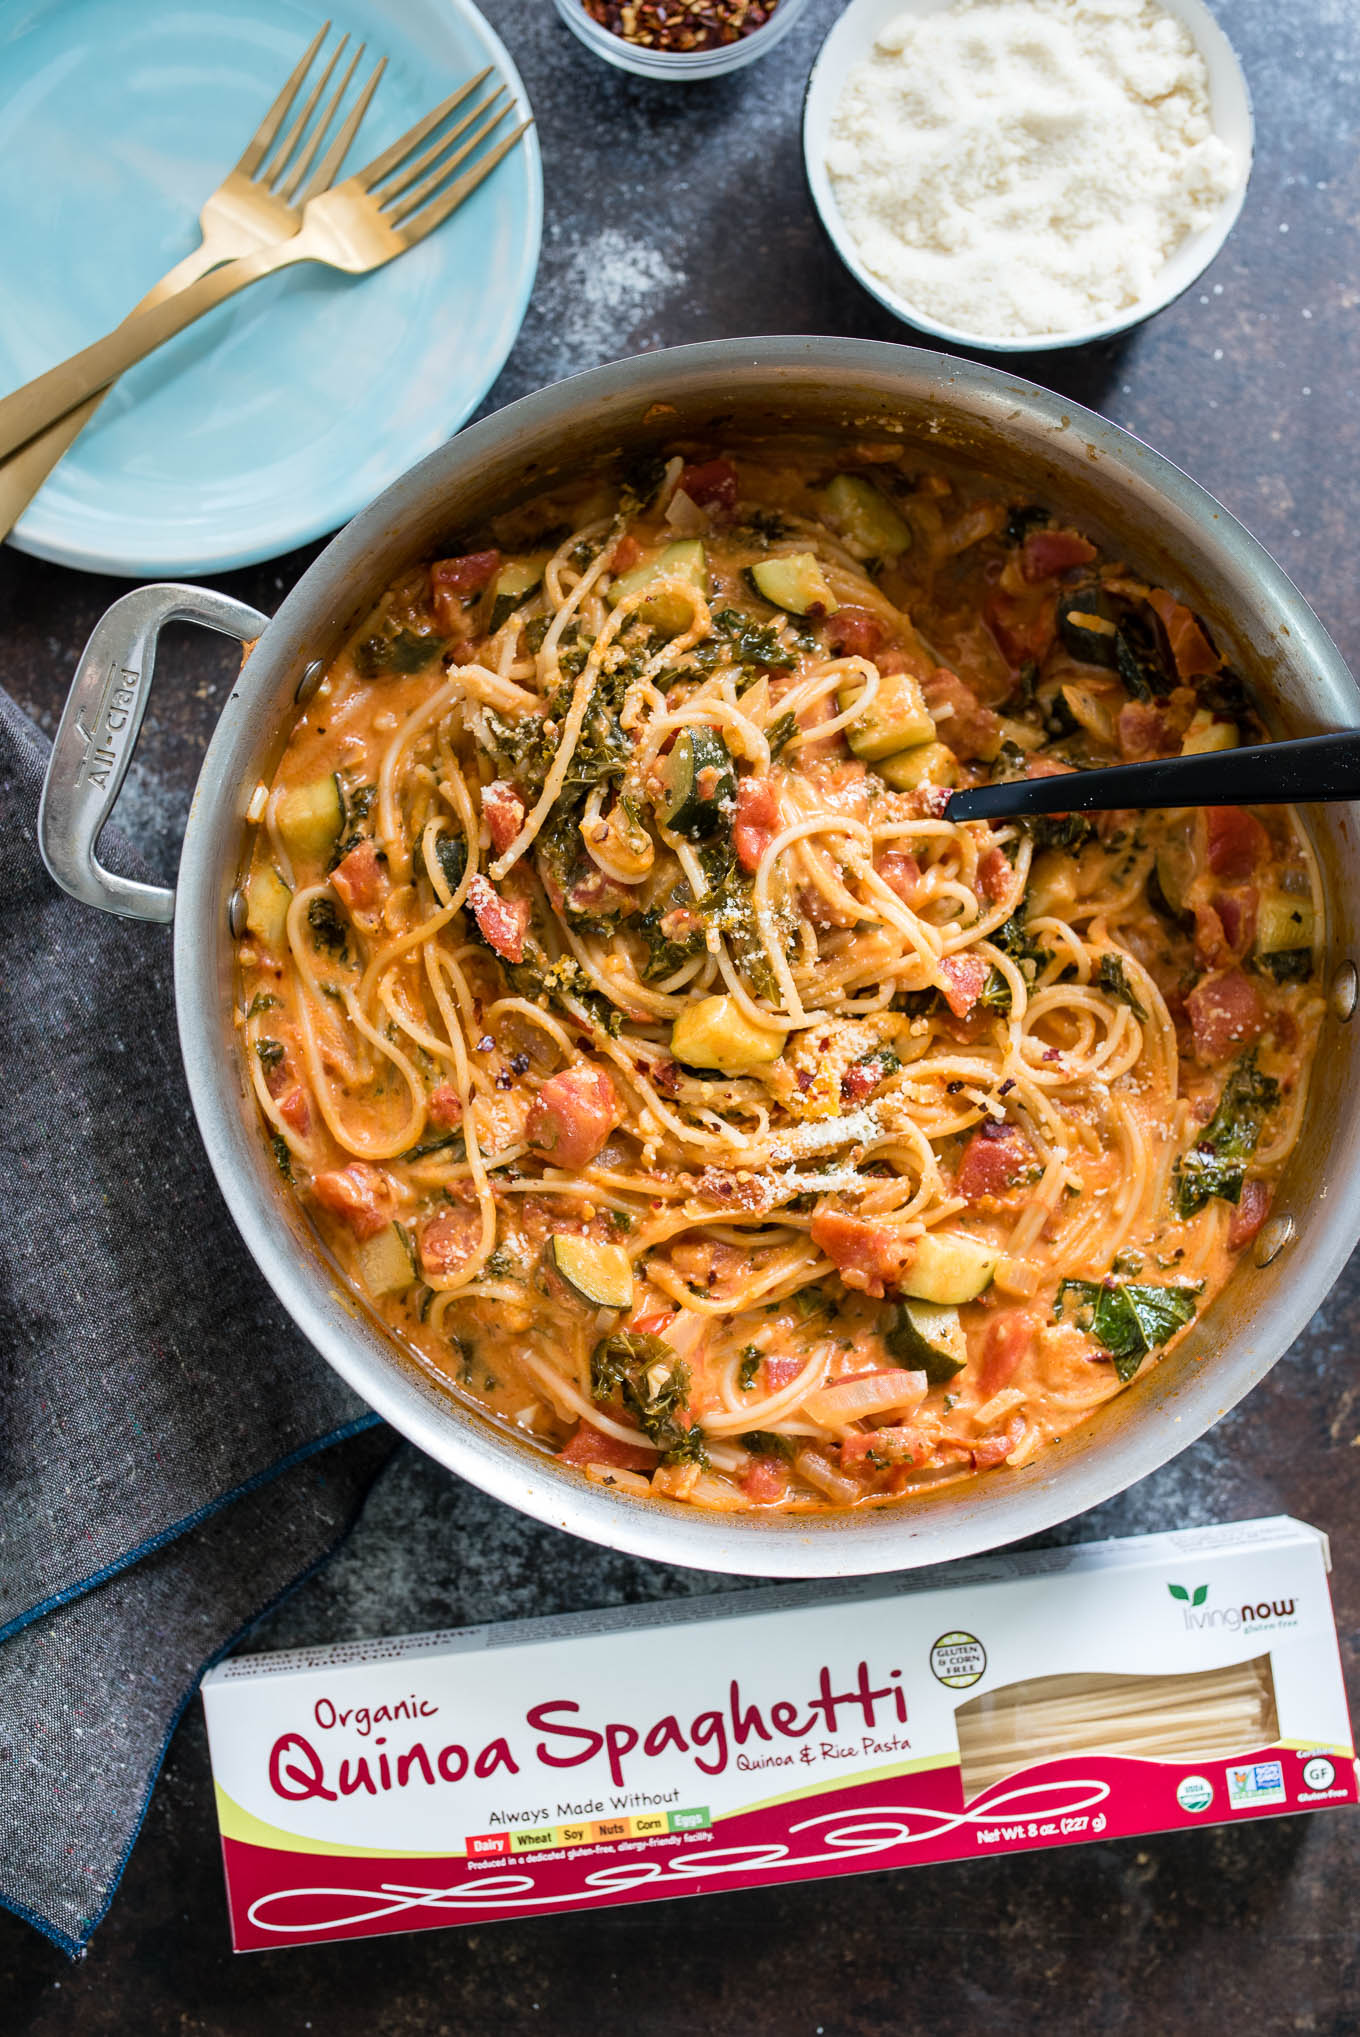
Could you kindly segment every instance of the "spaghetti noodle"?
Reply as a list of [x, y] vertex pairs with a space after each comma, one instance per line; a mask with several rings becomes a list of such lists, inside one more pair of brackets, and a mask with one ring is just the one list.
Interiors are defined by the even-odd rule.
[[1247, 1662], [1198, 1672], [1154, 1676], [1079, 1674], [1045, 1677], [1008, 1685], [959, 1706], [956, 1716], [965, 1802], [1021, 1770], [1054, 1759], [1099, 1754], [1144, 1760], [1185, 1761], [1227, 1759], [1273, 1745], [1280, 1734], [1271, 1661], [1268, 1654]]
[[1258, 732], [1244, 692], [1195, 615], [1050, 514], [909, 463], [899, 448], [789, 448], [684, 458], [522, 507], [387, 591], [298, 715], [274, 781], [256, 794], [238, 1016], [249, 1075], [275, 1155], [332, 1251], [406, 1349], [448, 1386], [605, 1485], [715, 1508], [877, 1506], [996, 1465], [1023, 1466], [1148, 1367], [1214, 1297], [1261, 1221], [1299, 1129], [1322, 1004], [1313, 968], [1322, 904], [1306, 839], [1287, 810], [1073, 816], [994, 828], [943, 819], [949, 786], [1231, 743]]

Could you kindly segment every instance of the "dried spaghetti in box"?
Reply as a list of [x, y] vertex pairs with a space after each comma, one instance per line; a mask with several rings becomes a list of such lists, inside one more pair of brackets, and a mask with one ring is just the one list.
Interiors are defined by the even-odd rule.
[[1049, 1846], [1356, 1802], [1354, 1750], [1328, 1592], [1326, 1540], [1312, 1527], [1283, 1518], [1019, 1556], [986, 1558], [900, 1580], [773, 1590], [228, 1661], [204, 1681], [235, 1947], [243, 1950], [539, 1914]]

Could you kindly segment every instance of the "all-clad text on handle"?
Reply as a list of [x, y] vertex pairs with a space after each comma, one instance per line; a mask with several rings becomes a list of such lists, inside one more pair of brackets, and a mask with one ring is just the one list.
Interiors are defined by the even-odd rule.
[[204, 588], [168, 583], [141, 587], [116, 600], [97, 624], [82, 654], [53, 746], [39, 807], [38, 837], [43, 860], [51, 876], [64, 890], [83, 902], [123, 916], [169, 924], [174, 912], [174, 890], [123, 877], [105, 868], [96, 855], [96, 843], [116, 804], [136, 742], [152, 684], [157, 643], [161, 629], [171, 621], [196, 622], [247, 643], [261, 636], [269, 619], [246, 604]]

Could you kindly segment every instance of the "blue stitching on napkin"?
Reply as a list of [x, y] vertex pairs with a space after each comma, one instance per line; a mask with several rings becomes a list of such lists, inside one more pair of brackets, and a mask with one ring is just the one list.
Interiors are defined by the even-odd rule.
[[[371, 1485], [360, 1494], [351, 1513], [334, 1541], [293, 1579], [245, 1620], [227, 1640], [202, 1661], [176, 1704], [146, 1786], [145, 1793], [132, 1830], [98, 1913], [87, 1920], [82, 1937], [73, 1938], [0, 1887], [0, 1905], [41, 1933], [72, 1959], [80, 1958], [110, 1908], [143, 1825], [171, 1741], [206, 1672], [224, 1658], [256, 1626], [333, 1559], [353, 1531], [371, 1490]], [[188, 1526], [216, 1511], [226, 1500], [247, 1492], [328, 1443], [344, 1439], [378, 1424], [382, 1418], [373, 1412], [318, 1443], [294, 1453], [270, 1471], [262, 1473], [183, 1525]], [[169, 1539], [179, 1530], [170, 1530], [126, 1561], [130, 1562]], [[120, 1563], [90, 1583], [101, 1582], [103, 1576], [127, 1566]], [[45, 1610], [62, 1601], [59, 1597], [38, 1610]], [[75, 1588], [64, 1597], [77, 1596]]]
[[[323, 1449], [346, 1440], [381, 1423], [383, 1417], [373, 1411], [300, 1447], [194, 1512], [177, 1521], [87, 1577], [52, 1594], [0, 1627], [0, 1645], [37, 1619], [93, 1589], [194, 1528], [225, 1507]], [[0, 1890], [0, 1901], [6, 1900]]]

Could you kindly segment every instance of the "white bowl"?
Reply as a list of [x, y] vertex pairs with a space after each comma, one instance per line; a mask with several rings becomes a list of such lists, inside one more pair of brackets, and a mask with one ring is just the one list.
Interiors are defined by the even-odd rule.
[[1160, 271], [1155, 288], [1144, 298], [1102, 323], [1061, 332], [1002, 337], [945, 325], [897, 295], [866, 268], [839, 208], [825, 159], [834, 116], [850, 71], [869, 55], [881, 30], [905, 13], [923, 17], [946, 10], [952, 0], [852, 0], [824, 43], [811, 73], [804, 108], [803, 134], [806, 171], [814, 202], [838, 254], [863, 287], [905, 323], [957, 345], [999, 352], [1032, 352], [1080, 345], [1124, 331], [1164, 308], [1195, 282], [1219, 251], [1240, 214], [1252, 168], [1254, 125], [1249, 89], [1234, 50], [1204, 0], [1158, 0], [1163, 9], [1187, 28], [1207, 66], [1212, 128], [1231, 151], [1238, 166], [1238, 178], [1210, 224], [1185, 237]]
[[676, 52], [635, 44], [602, 27], [587, 14], [581, 0], [556, 0], [558, 13], [582, 43], [614, 67], [644, 77], [672, 82], [700, 82], [736, 71], [757, 60], [780, 42], [807, 7], [808, 0], [781, 0], [767, 24], [734, 42], [712, 50]]

